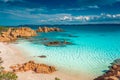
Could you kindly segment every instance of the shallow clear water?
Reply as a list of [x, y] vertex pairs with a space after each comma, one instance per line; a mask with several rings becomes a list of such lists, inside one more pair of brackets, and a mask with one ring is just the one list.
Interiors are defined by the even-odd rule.
[[[32, 57], [35, 56], [45, 55], [48, 57], [46, 58], [40, 58], [36, 57], [35, 59], [40, 62], [43, 62], [51, 65], [55, 65], [58, 69], [63, 70], [63, 69], [69, 72], [75, 72], [79, 74], [83, 73], [87, 73], [92, 76], [97, 76], [101, 74], [103, 74], [104, 70], [107, 70], [109, 65], [114, 60], [118, 58], [120, 58], [120, 25], [88, 25], [84, 26], [58, 26], [65, 30], [65, 32], [57, 32], [43, 33], [39, 34], [39, 36], [31, 38], [32, 39], [26, 40], [19, 40], [19, 43], [21, 44], [16, 44], [17, 46], [21, 48], [28, 53], [28, 55]], [[59, 47], [48, 47], [43, 45], [42, 43], [43, 43], [46, 41], [42, 39], [44, 38], [48, 38], [48, 40], [65, 40], [69, 41], [73, 43], [72, 45], [63, 46]], [[34, 28], [36, 28], [35, 25]]]

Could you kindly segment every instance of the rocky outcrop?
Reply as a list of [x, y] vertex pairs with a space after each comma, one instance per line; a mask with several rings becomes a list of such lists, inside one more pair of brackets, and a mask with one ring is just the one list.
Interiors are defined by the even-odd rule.
[[62, 29], [55, 27], [39, 27], [37, 30], [37, 32], [51, 32], [58, 31], [56, 32], [63, 31]]
[[21, 27], [19, 28], [9, 28], [6, 32], [2, 32], [0, 36], [0, 42], [7, 42], [14, 41], [21, 37], [27, 37], [36, 36], [37, 35], [36, 31], [35, 31], [28, 27]]
[[15, 33], [17, 37], [27, 37], [36, 36], [37, 35], [36, 31], [31, 29], [32, 28], [26, 27], [23, 27], [19, 28], [15, 29], [17, 30], [12, 31], [12, 33], [10, 34], [15, 35]]
[[55, 46], [68, 45], [72, 43], [65, 41], [53, 41], [51, 42], [47, 42], [43, 45], [50, 46]]
[[35, 72], [36, 73], [43, 73], [48, 74], [53, 72], [56, 71], [55, 67], [46, 65], [44, 64], [40, 64], [33, 62], [35, 61], [30, 61], [28, 62], [23, 64], [19, 64], [14, 66], [9, 67], [14, 71], [12, 72], [25, 72], [31, 70]]
[[113, 64], [115, 65], [112, 65], [108, 71], [104, 74], [102, 76], [98, 76], [100, 77], [93, 79], [96, 80], [120, 80], [120, 65], [119, 65]]

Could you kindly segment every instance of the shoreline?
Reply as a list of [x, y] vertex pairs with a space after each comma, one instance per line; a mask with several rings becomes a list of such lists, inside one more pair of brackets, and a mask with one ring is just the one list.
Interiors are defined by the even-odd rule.
[[[25, 57], [28, 55], [23, 56], [25, 55], [19, 50], [21, 49], [19, 49], [13, 45], [12, 44], [11, 42], [10, 44], [4, 43], [0, 43], [0, 51], [1, 51], [0, 55], [2, 58], [4, 62], [3, 62], [2, 66], [5, 67], [5, 70], [11, 70], [9, 67], [12, 65], [25, 63], [26, 62], [30, 60], [30, 59]], [[68, 74], [58, 70], [58, 71], [55, 72], [50, 74], [37, 74], [31, 71], [25, 72], [20, 72], [16, 73], [18, 76], [18, 80], [36, 80], [34, 79], [39, 80], [39, 79], [44, 80], [49, 80], [47, 79], [51, 80], [55, 80], [55, 77], [57, 77], [61, 79], [62, 80], [81, 80], [79, 79], [84, 80], [91, 80], [86, 77], [88, 75], [81, 75], [83, 74], [79, 75], [74, 75]], [[30, 76], [27, 76], [28, 75]]]

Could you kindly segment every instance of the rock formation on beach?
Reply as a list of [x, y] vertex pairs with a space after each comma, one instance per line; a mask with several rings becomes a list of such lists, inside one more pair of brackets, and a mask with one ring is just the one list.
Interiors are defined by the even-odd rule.
[[58, 31], [56, 32], [63, 31], [62, 29], [55, 27], [39, 27], [37, 30], [37, 32], [51, 32]]
[[105, 75], [104, 73], [103, 75], [96, 78], [93, 80], [120, 80], [120, 64], [113, 64], [109, 69], [106, 73], [105, 71]]
[[24, 72], [32, 70], [33, 71], [36, 73], [43, 73], [48, 74], [56, 71], [55, 67], [46, 65], [44, 64], [40, 64], [36, 63], [33, 61], [29, 61], [29, 62], [22, 64], [18, 64], [14, 66], [9, 67], [14, 71], [12, 72]]
[[37, 35], [36, 31], [35, 31], [28, 27], [22, 27], [18, 28], [10, 28], [6, 31], [5, 32], [1, 32], [0, 37], [0, 42], [9, 42], [14, 41], [21, 37], [27, 37], [36, 36]]

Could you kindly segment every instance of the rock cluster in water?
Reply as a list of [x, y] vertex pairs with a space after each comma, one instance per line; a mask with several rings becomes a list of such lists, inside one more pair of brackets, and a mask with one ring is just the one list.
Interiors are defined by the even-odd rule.
[[96, 80], [120, 80], [120, 65], [115, 64], [113, 65], [112, 65], [108, 71], [104, 74], [103, 75], [98, 77], [99, 78], [93, 79]]
[[32, 28], [26, 27], [22, 27], [18, 28], [9, 28], [6, 32], [2, 32], [0, 35], [0, 42], [7, 42], [14, 41], [21, 37], [27, 37], [36, 36], [37, 35], [36, 31], [31, 29]]
[[51, 42], [46, 42], [45, 45], [48, 46], [58, 46], [70, 44], [72, 43], [65, 41], [53, 41]]
[[10, 68], [14, 71], [12, 72], [24, 72], [32, 70], [33, 71], [36, 73], [43, 73], [48, 74], [56, 71], [55, 67], [46, 65], [44, 64], [40, 64], [33, 62], [35, 61], [30, 61], [28, 62], [23, 64], [19, 64], [15, 66], [11, 66]]
[[62, 29], [55, 27], [39, 27], [37, 30], [37, 32], [49, 32], [58, 31], [56, 32], [62, 31]]

